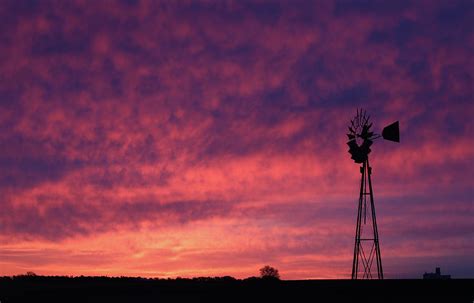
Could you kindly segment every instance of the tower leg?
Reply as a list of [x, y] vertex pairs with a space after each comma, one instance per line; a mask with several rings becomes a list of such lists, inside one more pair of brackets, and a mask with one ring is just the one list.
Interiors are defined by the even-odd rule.
[[379, 279], [383, 279], [383, 271], [381, 257], [379, 241], [378, 229], [376, 219], [376, 215], [374, 201], [372, 185], [371, 178], [371, 167], [369, 166], [369, 162], [367, 158], [368, 174], [368, 178], [370, 197], [370, 201], [372, 213], [372, 221], [373, 231], [374, 243], [376, 259], [378, 278]]
[[357, 279], [358, 275], [359, 267], [360, 241], [360, 232], [362, 216], [363, 200], [363, 195], [365, 182], [365, 171], [366, 171], [365, 167], [366, 163], [364, 162], [360, 170], [361, 174], [362, 174], [360, 188], [360, 194], [359, 199], [357, 216], [356, 231], [354, 249], [353, 263], [352, 270], [352, 279]]

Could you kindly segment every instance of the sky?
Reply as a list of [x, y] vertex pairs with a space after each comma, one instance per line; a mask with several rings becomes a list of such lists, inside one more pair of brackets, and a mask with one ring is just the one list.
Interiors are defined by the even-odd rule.
[[283, 279], [346, 279], [351, 275], [360, 175], [359, 166], [351, 160], [346, 143], [347, 124], [361, 106], [368, 111], [376, 132], [394, 121], [400, 120], [401, 143], [377, 140], [369, 154], [385, 278], [420, 278], [437, 267], [456, 278], [474, 278], [474, 122], [474, 3], [470, 1], [106, 1], [3, 1], [0, 5], [0, 275], [17, 275], [30, 271], [44, 275], [94, 275], [158, 277], [231, 276], [242, 278], [259, 275], [258, 269], [267, 264], [278, 269]]

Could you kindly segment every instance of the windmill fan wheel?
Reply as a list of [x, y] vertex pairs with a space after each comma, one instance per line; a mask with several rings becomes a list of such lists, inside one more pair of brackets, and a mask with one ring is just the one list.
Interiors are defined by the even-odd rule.
[[371, 130], [372, 125], [369, 121], [370, 116], [367, 116], [365, 110], [364, 112], [362, 109], [357, 111], [357, 115], [350, 121], [350, 125], [348, 126], [349, 132], [347, 135], [349, 140], [347, 143], [351, 157], [356, 163], [363, 163], [368, 160], [368, 155], [371, 151], [370, 147], [373, 143], [372, 136], [373, 138], [374, 134]]

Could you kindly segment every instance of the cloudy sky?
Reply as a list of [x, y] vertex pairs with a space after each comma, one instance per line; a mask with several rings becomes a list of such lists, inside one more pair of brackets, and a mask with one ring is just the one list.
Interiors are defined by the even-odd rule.
[[121, 275], [158, 277], [230, 275], [239, 278], [258, 275], [258, 269], [267, 264], [278, 268], [283, 279], [328, 278], [350, 278], [360, 173], [347, 151], [347, 124], [361, 106], [372, 116], [375, 131], [399, 119], [402, 142], [376, 141], [370, 154], [383, 264], [387, 278], [417, 278], [438, 266], [455, 277], [474, 277], [474, 122], [474, 25], [474, 5], [472, 1], [138, 1], [25, 1], [0, 2], [0, 276], [32, 272], [48, 275]]

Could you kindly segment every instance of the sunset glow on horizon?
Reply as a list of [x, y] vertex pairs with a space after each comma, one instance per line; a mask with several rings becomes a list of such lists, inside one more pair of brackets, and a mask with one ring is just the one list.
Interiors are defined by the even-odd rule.
[[23, 274], [30, 271], [43, 275], [94, 275], [160, 277], [232, 276], [242, 278], [258, 275], [258, 269], [267, 264], [278, 269], [283, 279], [350, 279], [360, 179], [359, 166], [351, 160], [346, 143], [347, 124], [361, 106], [369, 112], [376, 132], [396, 120], [400, 120], [401, 143], [376, 140], [370, 155], [382, 259], [386, 278], [418, 278], [437, 267], [456, 278], [474, 278], [474, 122], [474, 5], [473, 1], [198, 1], [1, 1], [0, 15], [0, 276]]

